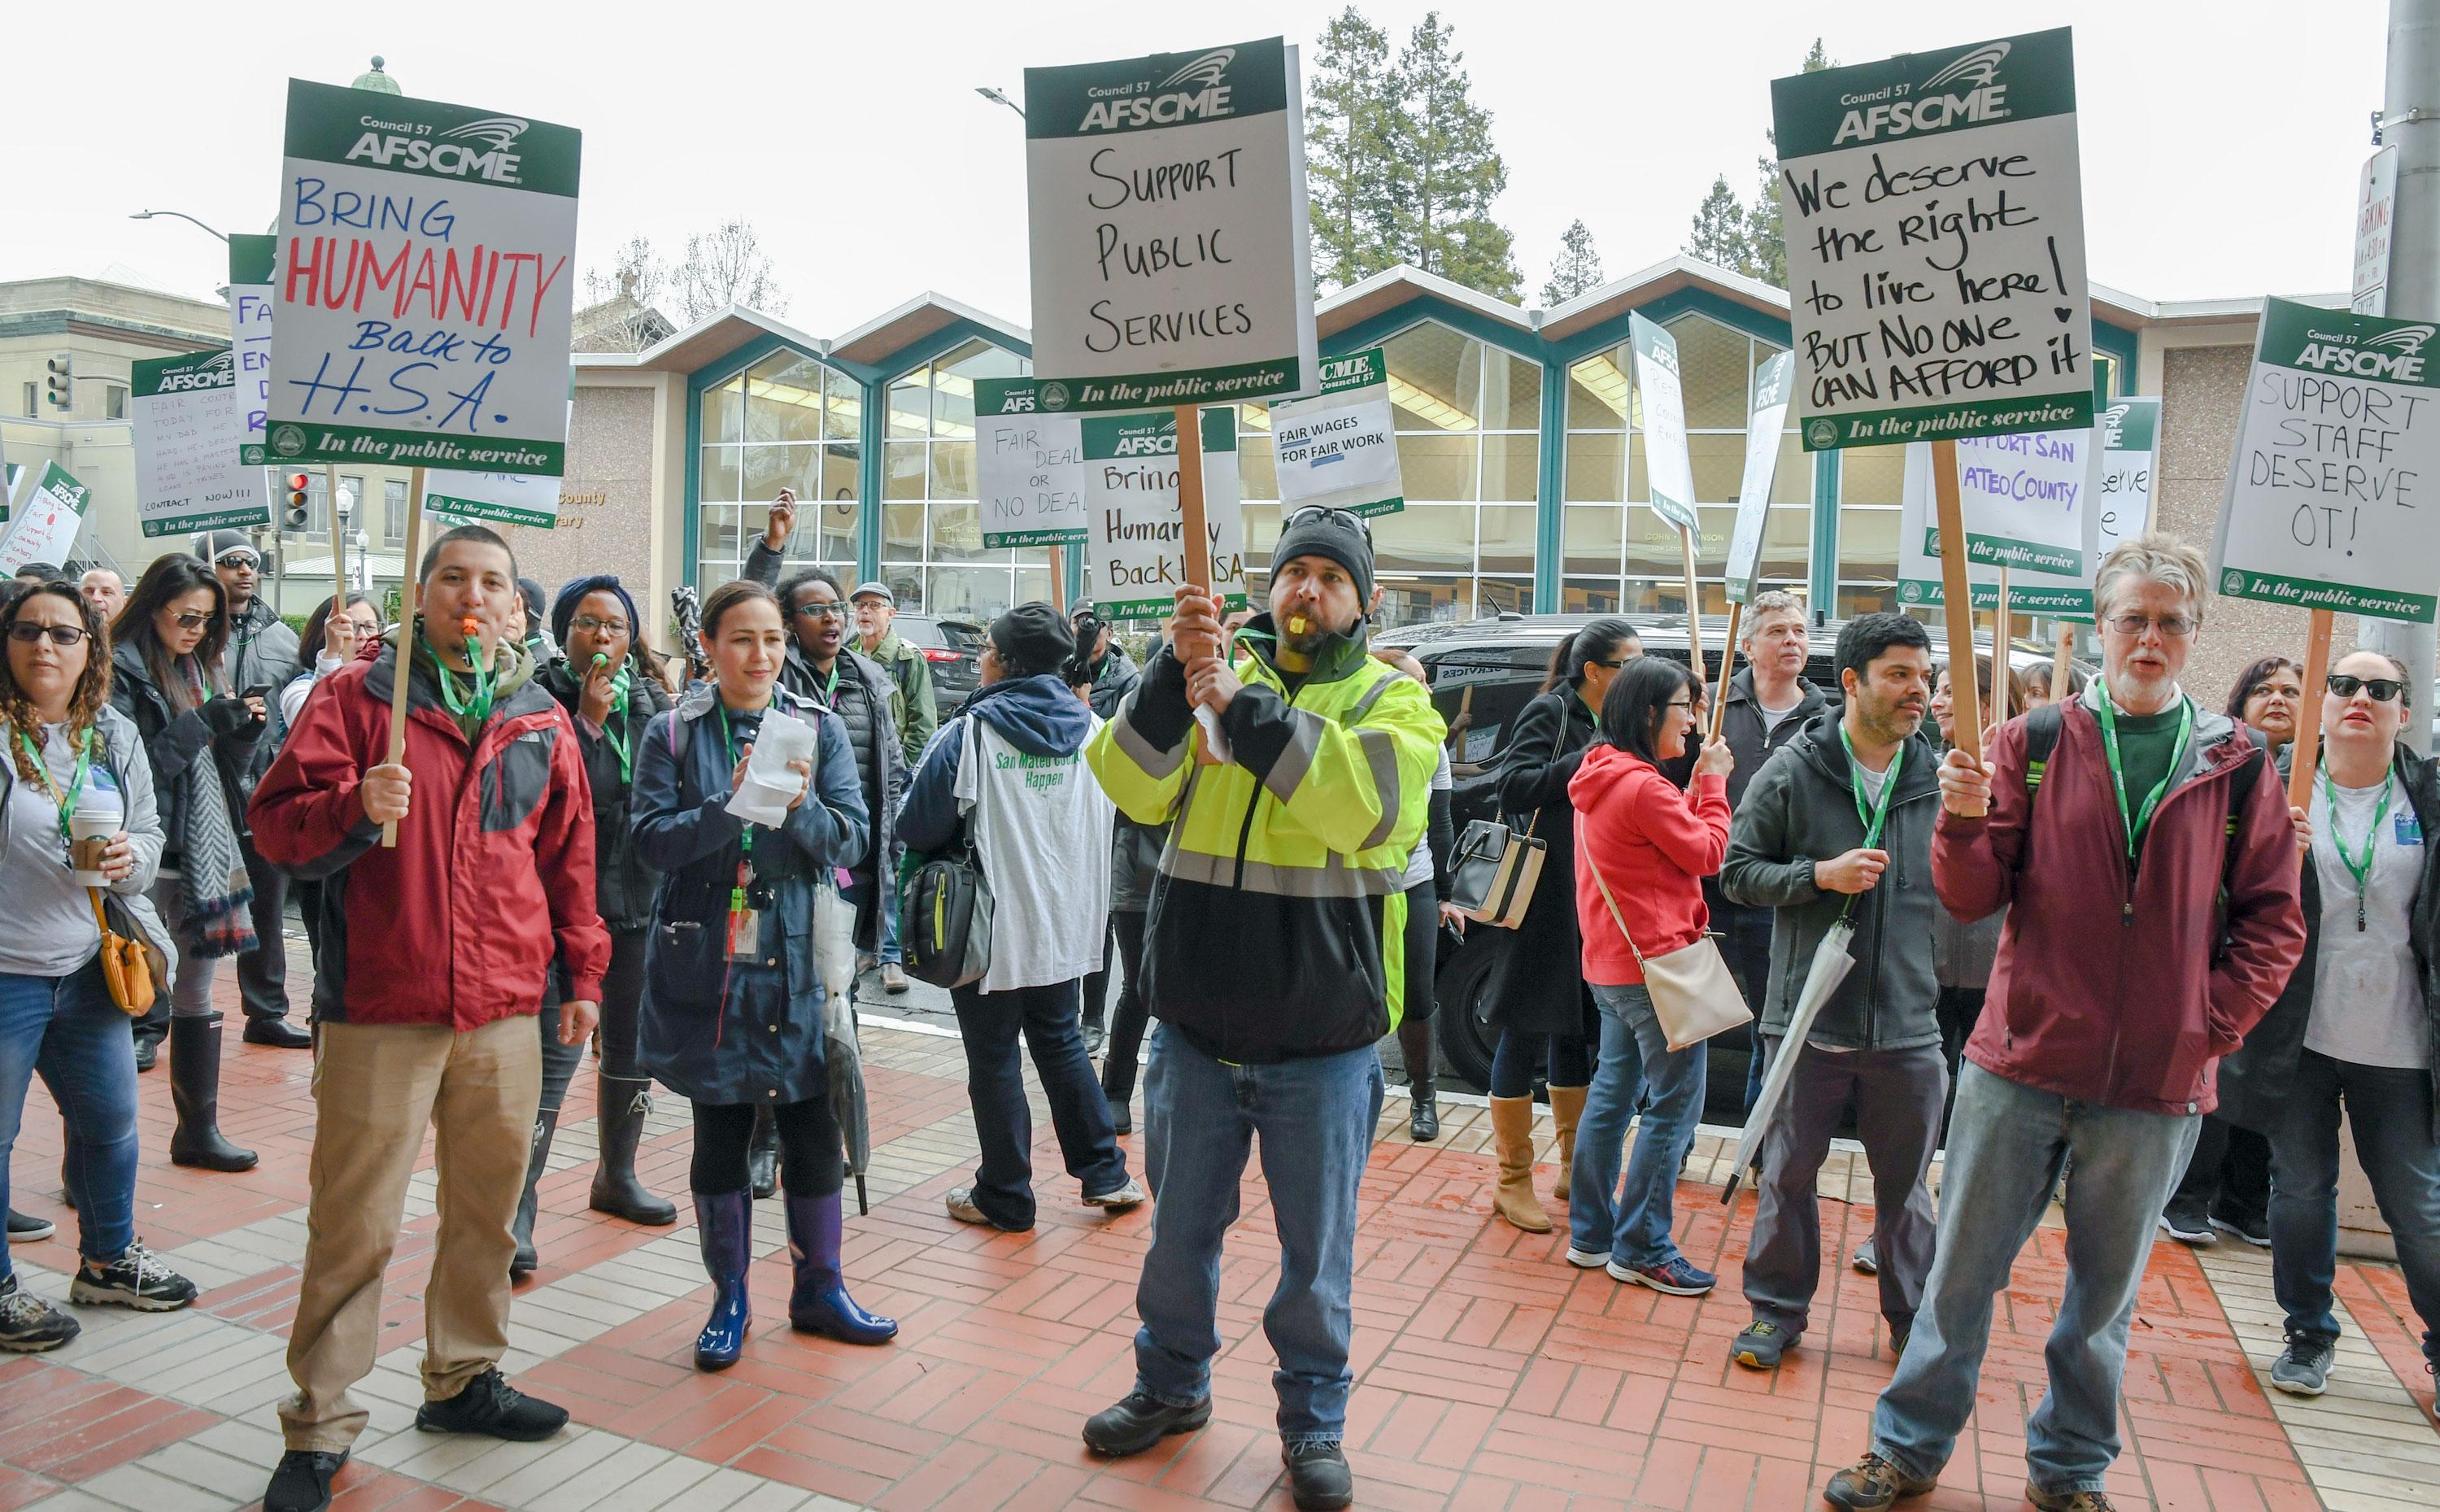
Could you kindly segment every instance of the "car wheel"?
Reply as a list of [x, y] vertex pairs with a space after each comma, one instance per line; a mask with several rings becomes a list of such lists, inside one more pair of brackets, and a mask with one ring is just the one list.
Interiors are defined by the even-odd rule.
[[1467, 947], [1460, 948], [1435, 978], [1438, 1040], [1447, 1071], [1479, 1092], [1488, 1089], [1493, 1055], [1499, 1031], [1485, 1018], [1491, 1001], [1486, 987], [1493, 952]]

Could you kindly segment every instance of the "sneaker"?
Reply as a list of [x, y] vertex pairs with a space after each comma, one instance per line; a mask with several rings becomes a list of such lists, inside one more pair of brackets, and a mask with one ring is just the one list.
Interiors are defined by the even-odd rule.
[[50, 1220], [24, 1214], [10, 1207], [7, 1212], [7, 1239], [12, 1244], [50, 1239], [56, 1232], [56, 1226]]
[[2028, 1481], [2025, 1489], [2025, 1500], [2041, 1512], [2115, 1512], [2114, 1504], [2105, 1492], [2094, 1490], [2079, 1490], [2061, 1492], [2045, 1492]]
[[0, 1282], [0, 1349], [20, 1353], [47, 1352], [74, 1340], [81, 1331], [78, 1322], [45, 1300], [21, 1289], [14, 1274]]
[[1083, 1440], [1093, 1454], [1107, 1458], [1122, 1458], [1152, 1449], [1168, 1435], [1195, 1431], [1210, 1423], [1212, 1403], [1209, 1397], [1187, 1407], [1173, 1407], [1139, 1391], [1087, 1420], [1083, 1430]]
[[1877, 1275], [1876, 1236], [1868, 1238], [1857, 1246], [1851, 1256], [1851, 1265], [1857, 1272], [1866, 1275]]
[[1612, 1261], [1607, 1251], [1583, 1250], [1570, 1245], [1566, 1254], [1566, 1260], [1570, 1265], [1580, 1269], [1598, 1269], [1609, 1267]]
[[2323, 1336], [2291, 1331], [2287, 1338], [2287, 1346], [2270, 1371], [2270, 1385], [2284, 1393], [2303, 1396], [2317, 1396], [2324, 1393], [2335, 1356], [2335, 1340]]
[[483, 1371], [450, 1399], [425, 1401], [416, 1413], [416, 1428], [429, 1431], [481, 1434], [513, 1442], [531, 1442], [548, 1438], [565, 1428], [570, 1416], [565, 1409], [525, 1395], [511, 1386], [495, 1367]]
[[2212, 1224], [2202, 1215], [2172, 1209], [2162, 1213], [2158, 1226], [2175, 1240], [2195, 1248], [2206, 1248], [2216, 1244], [2217, 1235]]
[[890, 995], [903, 995], [909, 990], [909, 981], [901, 963], [884, 963], [881, 968], [881, 980], [885, 992]]
[[1320, 1441], [1283, 1447], [1282, 1457], [1289, 1476], [1292, 1498], [1299, 1512], [1323, 1512], [1349, 1507], [1353, 1502], [1353, 1477], [1340, 1442]]
[[985, 1215], [974, 1201], [972, 1188], [956, 1188], [947, 1193], [945, 1206], [949, 1215], [960, 1222], [997, 1229], [1003, 1232], [1016, 1233], [1027, 1232], [1032, 1225], [1016, 1228], [999, 1224]]
[[1088, 1059], [1102, 1054], [1106, 1039], [1106, 1027], [1103, 1023], [1086, 1020], [1081, 1026], [1082, 1038]]
[[81, 1258], [70, 1289], [70, 1303], [91, 1305], [124, 1305], [139, 1311], [168, 1311], [186, 1307], [194, 1302], [199, 1291], [191, 1282], [169, 1269], [141, 1243], [133, 1243], [119, 1255], [104, 1263]]
[[1733, 1362], [1747, 1368], [1764, 1371], [1775, 1370], [1781, 1362], [1784, 1352], [1794, 1343], [1793, 1338], [1778, 1324], [1756, 1320], [1746, 1327], [1732, 1340], [1731, 1358]]
[[347, 1464], [350, 1453], [291, 1450], [282, 1454], [260, 1503], [262, 1512], [322, 1512], [332, 1502], [332, 1484], [338, 1470]]
[[2215, 1213], [2209, 1220], [2212, 1229], [2228, 1233], [2255, 1248], [2269, 1249], [2271, 1242], [2266, 1215], [2250, 1214], [2228, 1218]]
[[1147, 1196], [1139, 1179], [1130, 1177], [1118, 1190], [1100, 1195], [1085, 1194], [1083, 1200], [1087, 1205], [1100, 1207], [1110, 1213], [1121, 1213], [1132, 1210], [1146, 1200]]
[[1937, 1486], [1935, 1478], [1912, 1478], [1875, 1452], [1868, 1452], [1857, 1464], [1836, 1473], [1823, 1488], [1822, 1499], [1830, 1506], [1844, 1512], [1882, 1512], [1899, 1500], [1927, 1494]]
[[1679, 1256], [1660, 1265], [1639, 1268], [1628, 1268], [1612, 1261], [1606, 1266], [1610, 1275], [1618, 1281], [1638, 1284], [1672, 1296], [1698, 1296], [1708, 1293], [1716, 1285], [1716, 1277]]

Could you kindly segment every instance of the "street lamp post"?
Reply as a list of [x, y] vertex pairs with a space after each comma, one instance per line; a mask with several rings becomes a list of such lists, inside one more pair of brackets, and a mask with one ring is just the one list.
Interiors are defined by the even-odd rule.
[[190, 215], [175, 210], [153, 210], [150, 208], [131, 214], [129, 218], [135, 220], [148, 220], [159, 217], [172, 217], [187, 221], [225, 243], [229, 242], [228, 237], [208, 225]]
[[1007, 107], [1019, 116], [1021, 119], [1025, 117], [1025, 111], [1018, 104], [998, 89], [988, 86], [976, 86], [976, 93], [987, 99]]

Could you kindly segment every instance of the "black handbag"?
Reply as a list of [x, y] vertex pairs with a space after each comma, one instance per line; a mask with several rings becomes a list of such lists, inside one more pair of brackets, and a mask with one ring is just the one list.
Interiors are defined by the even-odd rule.
[[902, 890], [900, 934], [908, 973], [920, 981], [947, 990], [967, 985], [982, 978], [990, 965], [994, 903], [990, 885], [978, 864], [970, 842], [960, 842], [954, 851], [925, 859]]

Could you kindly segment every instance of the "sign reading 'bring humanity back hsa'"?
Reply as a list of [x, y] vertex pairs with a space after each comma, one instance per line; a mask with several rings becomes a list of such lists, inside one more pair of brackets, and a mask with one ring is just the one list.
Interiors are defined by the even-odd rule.
[[1131, 409], [1278, 398], [1309, 390], [1318, 366], [1306, 221], [1301, 99], [1295, 48], [1276, 38], [1191, 52], [1025, 71], [1033, 364], [1046, 411]]
[[507, 115], [291, 80], [286, 121], [267, 447], [272, 464], [309, 461], [412, 465], [556, 477], [564, 472], [581, 135], [576, 130]]
[[1806, 450], [2076, 428], [2092, 424], [2093, 387], [2071, 39], [2063, 28], [1773, 81], [1772, 94], [1803, 441]]

